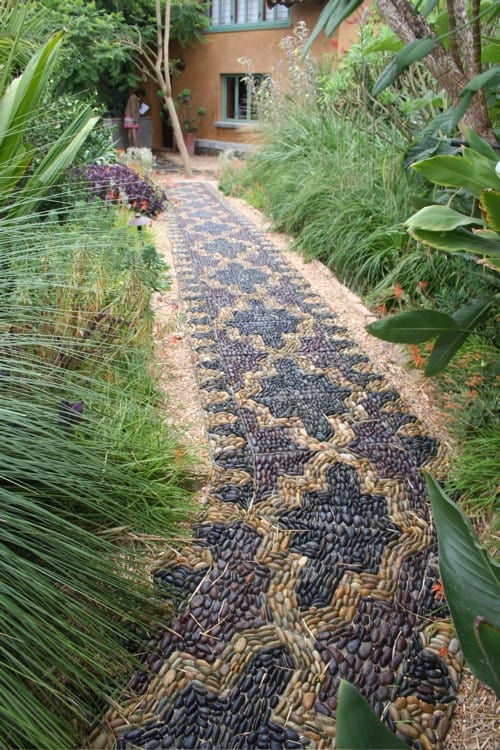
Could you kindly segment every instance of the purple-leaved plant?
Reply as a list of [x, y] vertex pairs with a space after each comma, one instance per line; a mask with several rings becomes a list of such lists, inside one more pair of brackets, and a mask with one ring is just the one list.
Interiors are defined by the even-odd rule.
[[127, 166], [118, 164], [105, 166], [95, 164], [82, 168], [74, 170], [70, 173], [74, 179], [84, 178], [89, 184], [93, 196], [96, 196], [107, 202], [119, 203], [125, 195], [127, 203], [135, 212], [139, 212], [151, 217], [156, 217], [163, 211], [168, 200], [165, 192]]

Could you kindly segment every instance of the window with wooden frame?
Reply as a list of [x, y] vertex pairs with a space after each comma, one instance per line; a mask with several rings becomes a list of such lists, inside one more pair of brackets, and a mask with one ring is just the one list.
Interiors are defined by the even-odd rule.
[[255, 88], [259, 86], [266, 77], [266, 74], [252, 74], [252, 81], [248, 80], [248, 76], [241, 74], [224, 74], [222, 77], [222, 118], [224, 122], [247, 123], [257, 120], [257, 113], [252, 95]]
[[271, 8], [267, 7], [266, 0], [210, 0], [209, 9], [211, 24], [207, 31], [227, 31], [235, 28], [239, 30], [265, 28], [270, 26], [279, 27], [286, 27], [290, 25], [290, 9], [282, 5], [276, 5]]

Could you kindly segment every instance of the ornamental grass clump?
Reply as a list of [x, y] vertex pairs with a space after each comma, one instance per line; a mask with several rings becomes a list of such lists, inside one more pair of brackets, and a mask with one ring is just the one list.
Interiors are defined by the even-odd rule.
[[[149, 558], [151, 539], [161, 539], [170, 546], [189, 510], [188, 456], [179, 448], [179, 438], [164, 422], [165, 404], [153, 366], [151, 291], [165, 284], [165, 268], [147, 237], [128, 226], [128, 212], [89, 198], [75, 181], [68, 190], [67, 171], [88, 153], [87, 139], [98, 120], [86, 106], [58, 131], [58, 140], [34, 138], [41, 106], [57, 88], [58, 57], [64, 34], [55, 34], [32, 58], [21, 75], [27, 13], [18, 3], [10, 3], [6, 18], [13, 33], [5, 37], [5, 63], [0, 84], [0, 108], [5, 126], [0, 134], [0, 163], [2, 231], [0, 235], [0, 652], [0, 748], [82, 748], [89, 719], [101, 711], [111, 695], [119, 694], [137, 662], [128, 645], [169, 615], [170, 609], [149, 584]], [[127, 174], [125, 204], [157, 214], [164, 206], [164, 197], [133, 174]]]
[[122, 164], [104, 165], [95, 164], [71, 171], [74, 180], [84, 180], [88, 185], [91, 197], [97, 197], [109, 204], [123, 204], [138, 212], [154, 218], [164, 211], [168, 200], [165, 192], [156, 186], [147, 178], [140, 175], [128, 166]]
[[127, 226], [127, 215], [84, 202], [64, 210], [64, 222], [56, 212], [31, 221], [11, 220], [0, 238], [0, 297], [3, 309], [0, 324], [0, 503], [2, 507], [0, 577], [0, 741], [1, 747], [81, 747], [87, 722], [138, 663], [126, 647], [138, 630], [145, 632], [170, 615], [168, 605], [158, 600], [150, 584], [142, 537], [171, 540], [189, 511], [189, 457], [179, 449], [179, 437], [163, 421], [163, 400], [153, 368], [151, 289], [164, 281], [165, 270], [137, 232]]

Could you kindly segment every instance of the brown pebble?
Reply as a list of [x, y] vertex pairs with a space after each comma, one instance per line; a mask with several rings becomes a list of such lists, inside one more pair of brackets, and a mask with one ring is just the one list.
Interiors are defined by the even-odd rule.
[[434, 750], [434, 745], [430, 741], [425, 733], [420, 735], [419, 740], [424, 750]]
[[448, 717], [444, 717], [438, 725], [435, 731], [436, 737], [439, 742], [443, 741], [447, 733], [449, 725], [449, 721]]
[[102, 750], [108, 745], [109, 736], [107, 732], [101, 732], [91, 744], [92, 750]]
[[306, 710], [311, 710], [316, 700], [316, 694], [313, 692], [306, 692], [303, 696], [302, 702]]
[[397, 722], [397, 729], [399, 732], [412, 739], [418, 739], [419, 733], [415, 727], [412, 724], [404, 722]]

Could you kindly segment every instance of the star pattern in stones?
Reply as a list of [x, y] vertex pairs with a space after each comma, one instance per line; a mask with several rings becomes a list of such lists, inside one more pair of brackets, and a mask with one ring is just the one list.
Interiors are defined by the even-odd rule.
[[216, 278], [224, 287], [229, 286], [236, 286], [245, 293], [253, 293], [257, 285], [269, 282], [269, 274], [258, 268], [249, 268], [242, 264], [235, 262], [231, 262], [227, 268], [221, 270], [217, 270], [216, 274]]
[[334, 464], [327, 471], [328, 490], [305, 493], [300, 508], [283, 513], [280, 518], [281, 527], [294, 530], [289, 546], [289, 550], [308, 557], [310, 561], [303, 570], [296, 588], [297, 599], [301, 609], [307, 609], [312, 606], [328, 606], [337, 586], [345, 571], [366, 572], [376, 574], [384, 551], [388, 546], [397, 540], [401, 532], [388, 516], [386, 499], [379, 495], [361, 494], [359, 476], [355, 469], [341, 464]]
[[328, 440], [333, 434], [333, 430], [327, 418], [329, 415], [345, 413], [346, 409], [344, 401], [350, 394], [350, 389], [334, 386], [325, 374], [310, 374], [302, 372], [296, 362], [290, 358], [284, 358], [276, 363], [278, 375], [262, 378], [262, 388], [255, 400], [266, 405], [275, 417], [288, 418], [295, 416], [300, 418], [309, 436], [313, 437], [319, 440]]
[[275, 309], [265, 306], [262, 300], [250, 299], [250, 310], [237, 310], [231, 319], [227, 321], [227, 325], [236, 327], [242, 335], [260, 335], [266, 345], [278, 349], [282, 348], [283, 344], [282, 334], [296, 331], [298, 325], [302, 319], [290, 313], [284, 308]]

